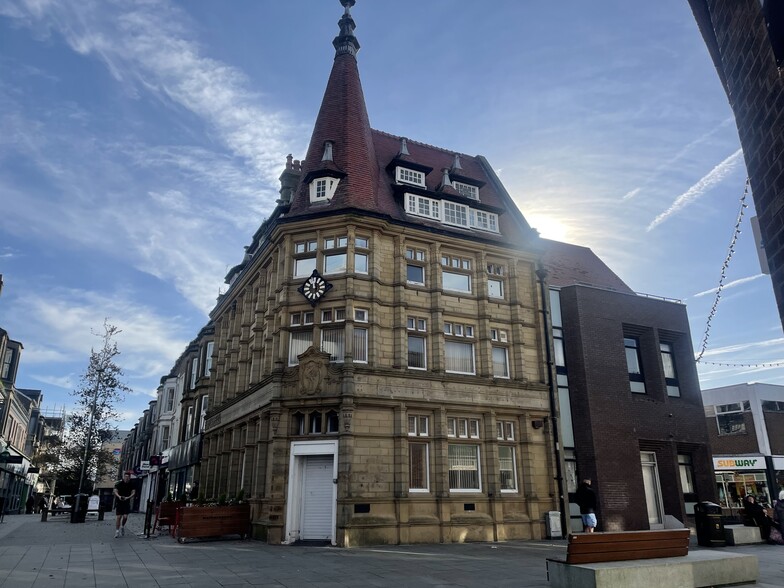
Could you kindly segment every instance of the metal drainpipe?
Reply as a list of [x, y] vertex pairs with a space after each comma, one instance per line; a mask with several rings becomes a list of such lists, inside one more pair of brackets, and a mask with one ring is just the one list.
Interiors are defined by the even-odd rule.
[[567, 505], [565, 501], [563, 486], [563, 478], [561, 466], [561, 456], [559, 436], [559, 423], [554, 383], [552, 375], [553, 371], [551, 347], [549, 311], [549, 301], [545, 281], [549, 273], [543, 265], [539, 264], [536, 271], [539, 280], [542, 310], [544, 338], [546, 353], [547, 378], [555, 457], [557, 489], [562, 531], [562, 536], [567, 538], [568, 534], [566, 512]]

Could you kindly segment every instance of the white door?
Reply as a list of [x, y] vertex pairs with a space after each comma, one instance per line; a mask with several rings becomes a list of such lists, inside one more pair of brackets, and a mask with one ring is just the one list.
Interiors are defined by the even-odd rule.
[[305, 540], [331, 540], [333, 536], [333, 455], [310, 455], [302, 457], [305, 461], [302, 478], [302, 510], [300, 539]]
[[660, 484], [655, 452], [641, 452], [641, 461], [645, 495], [649, 525], [650, 529], [663, 528], [663, 511]]

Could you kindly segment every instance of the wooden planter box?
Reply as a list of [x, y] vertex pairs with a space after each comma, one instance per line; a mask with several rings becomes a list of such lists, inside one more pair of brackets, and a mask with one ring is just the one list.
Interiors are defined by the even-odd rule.
[[194, 506], [177, 509], [176, 539], [181, 542], [188, 538], [222, 537], [228, 535], [240, 535], [243, 540], [250, 534], [250, 504], [245, 504], [231, 506], [200, 507]]

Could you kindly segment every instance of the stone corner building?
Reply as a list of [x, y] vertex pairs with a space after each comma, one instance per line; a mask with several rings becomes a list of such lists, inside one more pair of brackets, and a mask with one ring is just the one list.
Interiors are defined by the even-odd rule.
[[370, 127], [355, 57], [359, 48], [350, 11], [353, 0], [341, 0], [345, 8], [334, 43], [335, 59], [304, 162], [287, 158], [277, 207], [255, 234], [242, 263], [228, 273], [229, 288], [210, 315], [215, 331], [207, 417], [200, 473], [200, 490], [206, 497], [243, 491], [252, 503], [253, 535], [274, 544], [316, 539], [343, 546], [386, 543], [451, 542], [542, 538], [544, 513], [557, 508], [542, 298], [536, 271], [542, 245], [484, 158], [464, 155], [374, 130]]

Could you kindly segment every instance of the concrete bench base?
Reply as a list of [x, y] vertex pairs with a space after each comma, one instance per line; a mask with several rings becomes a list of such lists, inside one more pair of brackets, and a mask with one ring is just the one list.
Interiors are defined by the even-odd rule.
[[720, 551], [709, 551], [702, 550], [691, 552], [684, 557], [624, 561], [574, 565], [554, 560], [547, 560], [548, 578], [552, 588], [649, 588], [653, 585], [665, 587], [705, 587], [757, 582], [759, 574], [759, 564], [756, 556]]
[[762, 539], [760, 529], [757, 527], [738, 525], [726, 525], [724, 528], [726, 541], [728, 546], [762, 543]]

